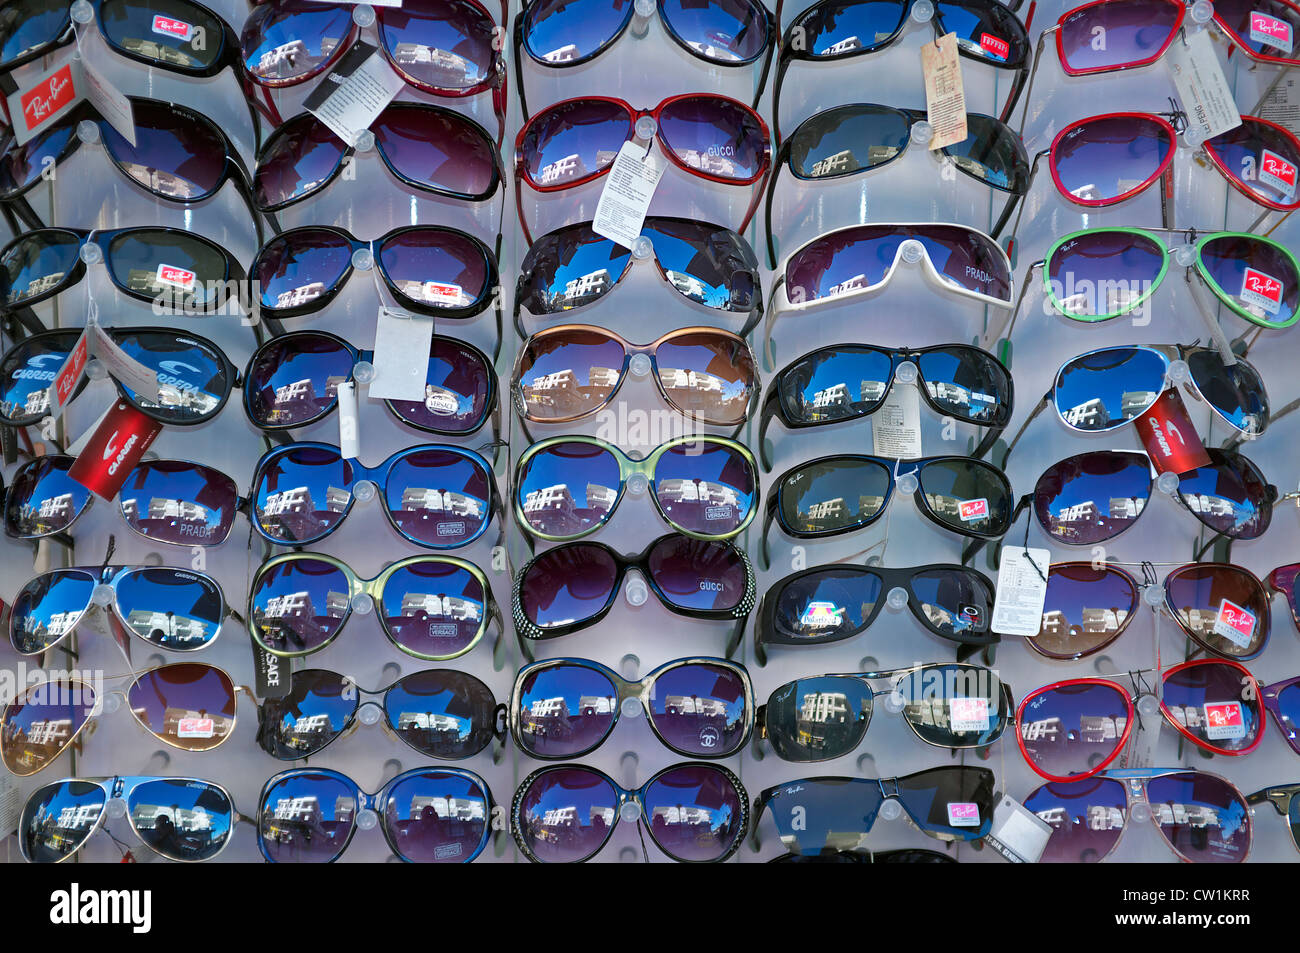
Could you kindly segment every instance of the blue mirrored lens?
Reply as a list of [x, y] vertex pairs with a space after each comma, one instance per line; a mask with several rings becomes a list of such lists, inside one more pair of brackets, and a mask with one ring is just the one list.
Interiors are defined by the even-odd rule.
[[385, 630], [400, 649], [418, 657], [442, 659], [455, 657], [466, 652], [484, 629], [487, 611], [487, 596], [479, 579], [468, 569], [452, 561], [430, 557], [395, 570], [385, 581], [381, 606]]
[[632, 3], [604, 0], [544, 0], [528, 7], [525, 13], [524, 38], [526, 47], [533, 57], [551, 65], [559, 66], [589, 58], [617, 35], [633, 15]]
[[1115, 428], [1142, 415], [1163, 391], [1168, 362], [1163, 355], [1152, 349], [1132, 346], [1108, 348], [1082, 355], [1063, 366], [1057, 376], [1052, 395], [1057, 411], [1066, 423], [1079, 430], [1094, 432]]
[[168, 566], [130, 569], [116, 580], [117, 609], [129, 629], [155, 645], [174, 651], [189, 651], [204, 648], [217, 637], [224, 615], [225, 605], [221, 592], [212, 579]]
[[273, 651], [291, 654], [304, 654], [315, 651], [334, 638], [350, 613], [350, 586], [347, 574], [332, 563], [310, 558], [288, 560], [259, 571], [253, 583], [251, 595], [252, 609], [250, 625], [262, 645]]
[[17, 426], [38, 422], [49, 413], [48, 390], [79, 336], [78, 331], [66, 331], [30, 339], [16, 346], [8, 355], [8, 359], [0, 368], [0, 412]]
[[385, 831], [394, 850], [403, 860], [419, 863], [466, 863], [473, 860], [487, 843], [490, 801], [486, 790], [480, 782], [464, 775], [431, 769], [423, 769], [399, 778], [387, 789], [382, 818]]
[[778, 757], [791, 762], [814, 762], [837, 758], [854, 750], [864, 737], [873, 712], [873, 695], [870, 686], [860, 679], [837, 676], [823, 676], [800, 679], [778, 688], [768, 699], [766, 709], [767, 734]]
[[201, 861], [210, 859], [222, 850], [230, 834], [234, 809], [229, 798], [221, 788], [207, 782], [174, 778], [160, 778], [141, 782], [128, 795], [127, 804], [132, 826], [143, 841], [151, 848], [169, 859], [181, 861]]
[[53, 863], [64, 859], [81, 847], [93, 832], [107, 804], [106, 794], [98, 784], [77, 780], [67, 780], [53, 783], [37, 790], [28, 798], [19, 823], [18, 834], [24, 856], [31, 862]]
[[51, 535], [65, 530], [90, 503], [91, 492], [67, 475], [74, 458], [59, 456], [46, 456], [26, 465], [16, 473], [6, 501], [6, 530], [9, 536], [16, 538], [37, 538]]
[[16, 650], [23, 655], [37, 654], [54, 644], [75, 627], [84, 612], [89, 608], [96, 583], [92, 574], [84, 570], [68, 569], [51, 571], [35, 578], [25, 585], [14, 600], [10, 623], [11, 640]]
[[893, 362], [887, 353], [863, 348], [844, 347], [821, 351], [788, 368], [780, 377], [780, 396], [786, 417], [793, 423], [823, 423], [863, 416], [872, 412], [886, 396], [892, 378]]
[[30, 299], [50, 293], [68, 279], [79, 262], [80, 236], [56, 229], [45, 229], [17, 239], [7, 248], [0, 260], [0, 295], [8, 306], [18, 306]]
[[286, 543], [312, 542], [330, 533], [346, 514], [352, 502], [353, 473], [351, 464], [343, 459], [335, 447], [295, 446], [268, 455], [260, 467], [253, 495], [259, 526], [271, 539]]

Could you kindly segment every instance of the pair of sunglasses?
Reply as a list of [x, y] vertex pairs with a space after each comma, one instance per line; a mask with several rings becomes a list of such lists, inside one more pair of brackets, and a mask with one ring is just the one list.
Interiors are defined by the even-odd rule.
[[[854, 752], [867, 734], [878, 697], [887, 696], [886, 709], [899, 712], [915, 736], [930, 746], [954, 749], [983, 748], [998, 740], [1011, 720], [1014, 706], [1010, 690], [991, 669], [959, 663], [920, 665], [888, 671], [815, 676], [797, 679], [774, 690], [765, 705], [759, 707], [755, 720], [759, 738], [767, 738], [778, 757], [786, 761], [803, 763], [832, 760]], [[888, 683], [888, 689], [875, 689], [872, 682]]]
[[291, 769], [271, 777], [264, 786], [258, 800], [258, 845], [267, 862], [275, 863], [328, 863], [337, 860], [348, 848], [358, 830], [379, 826], [392, 853], [407, 863], [470, 863], [484, 850], [491, 835], [492, 795], [485, 781], [475, 773], [458, 768], [414, 768], [396, 776], [374, 794], [365, 793], [351, 778], [335, 770], [312, 768]]
[[[237, 718], [237, 692], [242, 691], [222, 669], [205, 663], [188, 662], [163, 665], [135, 676], [125, 690], [111, 694], [120, 695], [139, 726], [163, 744], [188, 752], [205, 752], [219, 747], [233, 735]], [[106, 709], [107, 699], [97, 695], [91, 685], [77, 678], [51, 679], [28, 690], [0, 711], [0, 760], [13, 775], [28, 776], [45, 769], [76, 741], [88, 722]]]
[[[338, 403], [338, 386], [362, 373], [359, 363], [371, 363], [374, 351], [361, 351], [336, 335], [322, 331], [298, 331], [272, 338], [255, 351], [244, 374], [243, 397], [247, 418], [261, 430], [282, 431], [318, 422], [333, 413]], [[421, 431], [448, 436], [467, 436], [478, 432], [491, 417], [495, 422], [499, 417], [497, 376], [488, 357], [472, 345], [448, 336], [432, 335], [423, 401], [385, 399], [389, 412], [400, 421]]]
[[[1111, 679], [1083, 678], [1052, 683], [1026, 695], [1016, 714], [1018, 742], [1027, 764], [1039, 775], [1053, 781], [1072, 781], [1097, 775], [1115, 760], [1128, 742], [1137, 713], [1131, 694]], [[1259, 686], [1249, 671], [1234, 660], [1200, 659], [1179, 664], [1162, 673], [1158, 707], [1163, 717], [1185, 739], [1211, 754], [1235, 756], [1251, 753], [1262, 741], [1264, 720]]]
[[[1267, 645], [1271, 628], [1270, 599], [1263, 583], [1244, 567], [1223, 563], [1191, 563], [1174, 569], [1163, 579], [1164, 608], [1185, 635], [1207, 653], [1231, 660], [1247, 660], [1259, 656]], [[1123, 568], [1084, 561], [1054, 562], [1049, 569], [1041, 627], [1037, 635], [1024, 641], [1028, 647], [1043, 657], [1064, 660], [1079, 660], [1099, 653], [1118, 640], [1138, 612], [1142, 586]]]
[[999, 360], [984, 350], [966, 345], [942, 345], [919, 349], [896, 349], [854, 344], [843, 344], [821, 348], [796, 359], [777, 374], [760, 415], [759, 437], [760, 457], [765, 470], [770, 469], [765, 437], [773, 418], [792, 430], [820, 426], [874, 415], [885, 402], [905, 364], [910, 366], [906, 374], [917, 382], [920, 395], [937, 414], [991, 429], [971, 456], [979, 457], [993, 444], [1012, 416], [1014, 388], [1011, 374]]
[[345, 562], [323, 554], [298, 552], [273, 557], [257, 568], [249, 585], [248, 628], [254, 640], [265, 650], [278, 657], [293, 658], [320, 652], [339, 637], [351, 616], [376, 612], [378, 622], [389, 642], [408, 655], [430, 661], [443, 661], [466, 655], [480, 642], [492, 622], [502, 620], [486, 576], [474, 563], [448, 556], [420, 555], [397, 560], [372, 579], [360, 578]]
[[618, 822], [636, 823], [670, 860], [687, 863], [727, 861], [739, 848], [748, 825], [748, 797], [737, 776], [719, 764], [683, 762], [663, 769], [634, 791], [621, 787], [602, 771], [576, 763], [544, 767], [527, 776], [515, 793], [511, 811], [511, 824], [515, 840], [524, 856], [533, 863], [583, 863], [598, 854], [612, 836]]
[[[464, 760], [479, 753], [504, 733], [505, 707], [497, 704], [489, 687], [469, 673], [448, 669], [424, 670], [405, 675], [384, 688], [372, 691], [359, 688], [351, 678], [323, 669], [293, 671], [288, 694], [263, 701], [258, 711], [258, 746], [281, 761], [294, 761], [314, 756], [356, 727], [362, 707], [376, 704], [382, 711], [384, 728], [415, 751], [440, 760]], [[379, 702], [365, 701], [362, 696], [378, 696]]]

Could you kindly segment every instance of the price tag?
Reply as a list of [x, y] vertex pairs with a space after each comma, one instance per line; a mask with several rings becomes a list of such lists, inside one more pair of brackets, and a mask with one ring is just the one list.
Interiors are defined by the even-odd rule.
[[1258, 306], [1270, 314], [1279, 314], [1283, 293], [1283, 284], [1281, 280], [1266, 273], [1247, 266], [1243, 278], [1243, 285], [1238, 297], [1244, 302]]
[[984, 732], [989, 730], [990, 724], [989, 712], [987, 698], [949, 698], [949, 729], [955, 732]]
[[1007, 860], [1014, 863], [1037, 863], [1050, 840], [1053, 832], [1052, 826], [1009, 796], [1003, 795], [996, 800], [990, 832], [984, 840]]
[[87, 328], [91, 335], [91, 349], [95, 357], [100, 360], [113, 378], [137, 396], [154, 403], [160, 403], [162, 399], [156, 372], [130, 356], [117, 344], [98, 323], [88, 323]]
[[1265, 97], [1257, 111], [1258, 118], [1264, 119], [1283, 126], [1294, 135], [1300, 135], [1300, 80], [1285, 75]]
[[945, 33], [933, 43], [927, 42], [922, 46], [921, 57], [926, 96], [928, 119], [933, 131], [928, 149], [934, 150], [961, 143], [968, 137], [967, 116], [956, 33]]
[[1272, 47], [1289, 55], [1293, 49], [1293, 38], [1291, 24], [1284, 20], [1259, 11], [1251, 11], [1249, 23], [1249, 39]]
[[434, 323], [432, 318], [411, 314], [380, 307], [375, 334], [373, 363], [375, 368], [375, 377], [368, 385], [369, 397], [407, 401], [424, 401], [426, 397], [426, 384]]
[[16, 781], [5, 773], [0, 772], [0, 836], [7, 837], [17, 831], [21, 816], [24, 800], [22, 793]]
[[1046, 595], [1051, 556], [1048, 549], [1003, 546], [1001, 554], [991, 626], [993, 631], [1001, 634], [1035, 638], [1040, 632]]
[[1213, 633], [1224, 638], [1243, 649], [1247, 649], [1253, 644], [1257, 620], [1256, 616], [1248, 610], [1225, 598], [1221, 603], [1212, 629]]
[[83, 85], [86, 98], [100, 114], [133, 148], [137, 145], [132, 106], [126, 95], [104, 80], [90, 65], [75, 59], [74, 63], [82, 62]]
[[1204, 730], [1208, 740], [1234, 740], [1246, 737], [1246, 728], [1241, 703], [1236, 701], [1215, 703], [1207, 702], [1204, 706], [1205, 725]]
[[358, 41], [304, 100], [303, 106], [350, 146], [355, 146], [359, 137], [391, 102], [406, 83], [391, 67], [375, 46]]
[[1261, 154], [1259, 165], [1258, 179], [1261, 183], [1272, 187], [1290, 198], [1295, 195], [1297, 180], [1297, 169], [1295, 165], [1283, 157], [1265, 148]]
[[337, 390], [337, 409], [339, 425], [339, 441], [340, 455], [345, 459], [358, 459], [360, 455], [358, 428], [358, 413], [355, 381], [346, 381], [339, 384]]
[[1190, 127], [1199, 130], [1202, 140], [1210, 139], [1240, 125], [1241, 119], [1232, 94], [1214, 51], [1208, 29], [1191, 34], [1184, 39], [1178, 38], [1170, 45], [1165, 58], [1181, 101], [1187, 112]]
[[597, 206], [592, 226], [594, 232], [630, 249], [640, 234], [653, 195], [665, 169], [662, 160], [645, 146], [630, 139], [622, 145], [607, 174]]
[[891, 390], [885, 401], [872, 416], [871, 421], [874, 450], [876, 455], [900, 459], [914, 459], [923, 456], [920, 417], [920, 394], [913, 385], [896, 385]]
[[978, 804], [971, 802], [948, 802], [947, 806], [948, 818], [950, 826], [959, 827], [979, 827], [981, 823]]

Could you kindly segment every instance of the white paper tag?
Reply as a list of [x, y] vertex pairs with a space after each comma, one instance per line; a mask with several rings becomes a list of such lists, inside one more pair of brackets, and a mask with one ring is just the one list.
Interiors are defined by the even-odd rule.
[[608, 171], [596, 209], [592, 227], [595, 233], [629, 249], [639, 236], [653, 195], [665, 168], [663, 161], [643, 144], [630, 140], [623, 144]]
[[1041, 629], [1051, 557], [1048, 549], [1006, 546], [1002, 548], [991, 626], [993, 631], [1001, 634], [1028, 637], [1036, 637]]
[[871, 419], [874, 453], [879, 456], [901, 459], [914, 459], [923, 456], [920, 417], [920, 395], [915, 386], [896, 384]]
[[929, 149], [935, 150], [963, 142], [968, 137], [967, 116], [956, 33], [945, 33], [933, 43], [926, 42], [920, 50], [927, 105], [927, 118], [932, 130]]
[[0, 773], [0, 837], [7, 837], [18, 829], [24, 802], [21, 791], [16, 781], [5, 773]]
[[1284, 290], [1282, 281], [1266, 273], [1247, 266], [1243, 276], [1243, 285], [1238, 297], [1244, 302], [1258, 306], [1270, 314], [1279, 314]]
[[1221, 603], [1212, 629], [1213, 633], [1226, 639], [1241, 648], [1248, 648], [1253, 642], [1257, 620], [1253, 613], [1225, 598]]
[[948, 802], [947, 807], [948, 818], [950, 826], [959, 827], [979, 827], [981, 823], [978, 804], [971, 802]]
[[215, 737], [215, 723], [212, 717], [189, 717], [178, 719], [177, 737], [182, 739], [189, 738], [205, 739]]
[[83, 64], [84, 89], [86, 98], [109, 124], [133, 147], [137, 145], [134, 119], [131, 104], [126, 95], [102, 79], [90, 65], [82, 60]]
[[1258, 167], [1258, 181], [1276, 189], [1289, 198], [1294, 196], [1297, 183], [1297, 169], [1295, 165], [1279, 155], [1266, 149], [1262, 151]]
[[1209, 31], [1204, 30], [1192, 34], [1184, 41], [1179, 37], [1169, 46], [1166, 60], [1191, 128], [1200, 130], [1202, 140], [1213, 138], [1241, 124], [1241, 119], [1232, 94], [1214, 51]]
[[339, 441], [340, 455], [345, 459], [358, 459], [360, 455], [358, 427], [358, 408], [355, 382], [349, 380], [339, 384], [337, 390], [337, 408], [339, 427]]
[[[385, 57], [375, 50], [320, 103], [305, 106], [341, 139], [351, 146], [355, 146], [359, 137], [391, 102], [406, 83], [388, 63]], [[332, 73], [326, 79], [332, 81]]]
[[368, 385], [368, 395], [373, 398], [412, 401], [425, 401], [429, 357], [434, 327], [434, 319], [381, 307], [377, 318], [373, 362], [376, 376]]
[[988, 731], [990, 726], [988, 703], [986, 698], [949, 698], [949, 729], [955, 732]]
[[1300, 135], [1300, 80], [1290, 76], [1284, 76], [1264, 99], [1257, 111], [1258, 117], [1283, 126], [1294, 135]]
[[1016, 863], [1037, 863], [1051, 838], [1053, 831], [1052, 826], [1009, 796], [1003, 795], [996, 800], [990, 832], [984, 840], [1007, 860]]
[[1227, 702], [1207, 702], [1204, 706], [1204, 730], [1206, 738], [1210, 740], [1232, 740], [1244, 738], [1246, 734], [1246, 727], [1241, 703], [1237, 701]]
[[1290, 54], [1293, 49], [1293, 40], [1291, 24], [1286, 21], [1260, 11], [1251, 11], [1249, 23], [1249, 39], [1272, 47], [1286, 54]]
[[138, 396], [152, 402], [160, 402], [162, 398], [155, 372], [130, 356], [116, 344], [104, 329], [95, 322], [87, 325], [91, 335], [91, 350], [94, 356], [103, 363], [110, 376]]

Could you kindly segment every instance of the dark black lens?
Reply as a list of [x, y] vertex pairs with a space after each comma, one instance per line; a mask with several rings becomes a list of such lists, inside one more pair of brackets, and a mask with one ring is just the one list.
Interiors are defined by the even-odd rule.
[[820, 424], [864, 416], [876, 410], [885, 398], [892, 380], [893, 363], [888, 352], [863, 346], [844, 345], [825, 349], [804, 357], [780, 373], [777, 386], [785, 418], [792, 424]]
[[825, 777], [793, 781], [764, 793], [761, 799], [766, 802], [783, 844], [791, 854], [818, 855], [854, 849], [864, 845], [883, 801], [880, 782], [874, 779], [839, 777]]
[[959, 566], [939, 566], [915, 570], [909, 585], [925, 623], [936, 635], [958, 642], [979, 644], [998, 640], [997, 634], [992, 632], [990, 625], [994, 596], [993, 588], [988, 579], [976, 570]]
[[98, 18], [104, 35], [112, 45], [124, 53], [152, 60], [165, 67], [190, 72], [209, 71], [227, 52], [224, 41], [225, 29], [220, 20], [195, 5], [181, 0], [103, 0], [98, 11]]
[[1262, 379], [1253, 366], [1241, 359], [1229, 366], [1224, 364], [1219, 352], [1212, 348], [1196, 348], [1187, 354], [1186, 359], [1194, 382], [1207, 402], [1234, 427], [1246, 434], [1257, 435], [1264, 431], [1269, 419], [1269, 403]]
[[1028, 188], [1029, 162], [1022, 140], [1004, 124], [988, 116], [970, 113], [967, 118], [968, 135], [966, 139], [944, 149], [962, 171], [996, 189], [1022, 195]]
[[983, 426], [1003, 426], [1010, 420], [1013, 394], [1011, 377], [1005, 366], [990, 354], [978, 348], [955, 345], [927, 350], [919, 355], [917, 362], [928, 398], [940, 412], [958, 419]]
[[833, 759], [852, 752], [864, 737], [872, 715], [873, 697], [871, 687], [863, 680], [845, 676], [823, 676], [801, 679], [784, 685], [772, 693], [766, 704], [766, 730], [774, 750], [783, 761], [812, 762]]
[[49, 413], [48, 390], [79, 336], [79, 331], [69, 330], [40, 335], [21, 341], [8, 351], [0, 363], [0, 414], [6, 422], [14, 426], [26, 426], [39, 421]]
[[974, 840], [984, 836], [991, 828], [993, 801], [994, 774], [990, 769], [961, 766], [935, 768], [897, 779], [898, 796], [913, 821], [926, 833], [953, 836], [962, 840]]
[[1003, 535], [1009, 526], [1013, 501], [1010, 486], [1002, 472], [978, 460], [961, 458], [932, 461], [921, 467], [918, 474], [919, 492], [923, 494], [930, 513], [936, 520], [955, 532], [978, 537], [995, 537]]
[[1255, 464], [1243, 455], [1214, 448], [1206, 448], [1212, 464], [1179, 475], [1178, 493], [1183, 502], [1194, 512], [1199, 520], [1217, 532], [1232, 538], [1253, 539], [1263, 534], [1271, 522], [1272, 509], [1270, 488], [1264, 476]]
[[468, 673], [445, 669], [417, 672], [404, 677], [385, 694], [384, 705], [390, 727], [412, 748], [432, 757], [444, 760], [460, 760], [478, 753], [492, 741], [495, 724], [495, 701], [491, 690], [481, 681]]
[[808, 464], [786, 474], [778, 485], [778, 510], [783, 526], [794, 534], [802, 536], [830, 535], [868, 525], [882, 514], [892, 488], [889, 468], [878, 461], [847, 456], [830, 458]]
[[69, 5], [48, 0], [12, 0], [0, 8], [0, 69], [8, 68], [9, 64], [21, 58], [32, 55], [56, 41], [70, 26]]
[[874, 104], [857, 104], [838, 107], [817, 114], [801, 123], [790, 138], [790, 168], [797, 177], [809, 179], [832, 178], [883, 165], [902, 154], [910, 138], [911, 118], [901, 110]]
[[776, 640], [809, 641], [837, 641], [862, 631], [875, 612], [883, 590], [882, 578], [871, 570], [855, 567], [832, 568], [828, 567], [798, 576], [770, 597], [775, 599], [773, 636]]
[[281, 760], [297, 760], [315, 754], [339, 736], [350, 724], [359, 704], [357, 688], [349, 678], [324, 670], [306, 670], [293, 673], [289, 693], [283, 697], [266, 699], [259, 712], [259, 744], [268, 753]]
[[156, 401], [135, 393], [123, 385], [128, 397], [141, 409], [163, 421], [173, 424], [195, 424], [210, 419], [220, 410], [234, 383], [234, 371], [226, 363], [222, 354], [210, 343], [170, 331], [123, 330], [112, 333], [116, 342], [129, 356], [156, 373], [160, 398]]
[[902, 714], [922, 740], [937, 747], [958, 748], [985, 747], [1000, 737], [1006, 724], [1007, 714], [1002, 682], [991, 670], [974, 665], [956, 664], [925, 665], [895, 682], [894, 690], [903, 698]]

